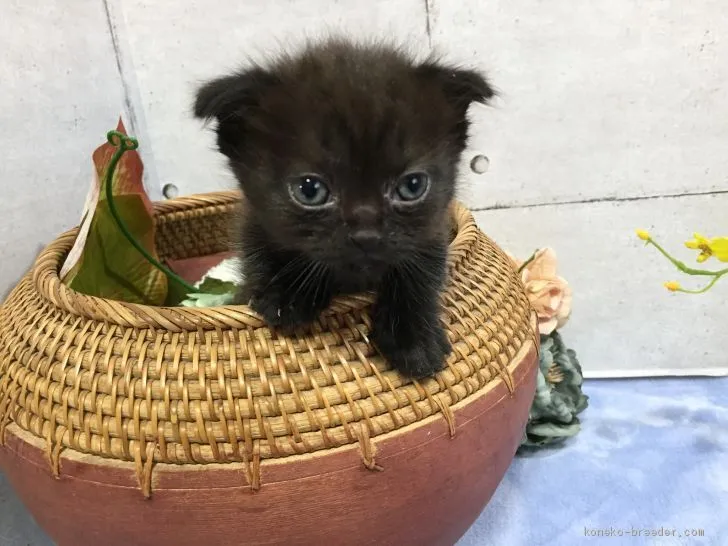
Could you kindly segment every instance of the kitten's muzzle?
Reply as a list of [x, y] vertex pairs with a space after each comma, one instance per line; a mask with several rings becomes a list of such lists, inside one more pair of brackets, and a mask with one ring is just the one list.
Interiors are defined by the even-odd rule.
[[370, 252], [378, 250], [381, 248], [383, 238], [381, 231], [369, 228], [363, 228], [354, 230], [349, 233], [349, 238], [352, 244], [361, 250], [366, 252]]

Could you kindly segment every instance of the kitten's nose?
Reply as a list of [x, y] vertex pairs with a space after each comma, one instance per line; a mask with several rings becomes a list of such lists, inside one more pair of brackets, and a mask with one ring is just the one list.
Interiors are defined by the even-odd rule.
[[351, 232], [349, 236], [350, 240], [358, 247], [363, 250], [373, 250], [377, 248], [381, 242], [382, 238], [381, 232], [379, 230], [367, 228], [360, 228]]
[[369, 251], [376, 249], [382, 241], [382, 234], [379, 228], [380, 220], [380, 213], [377, 207], [367, 204], [359, 204], [352, 208], [347, 216], [347, 223], [350, 230], [349, 235], [351, 242], [362, 250]]

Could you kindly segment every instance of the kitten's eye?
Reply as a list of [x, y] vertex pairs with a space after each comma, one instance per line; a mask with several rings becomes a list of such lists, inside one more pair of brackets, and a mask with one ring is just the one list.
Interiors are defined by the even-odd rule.
[[330, 192], [326, 184], [317, 175], [304, 175], [292, 181], [289, 185], [289, 192], [294, 200], [307, 207], [317, 207], [326, 204], [329, 200]]
[[405, 174], [398, 182], [395, 191], [395, 198], [402, 201], [411, 202], [421, 199], [425, 194], [429, 187], [429, 178], [427, 174], [420, 172]]

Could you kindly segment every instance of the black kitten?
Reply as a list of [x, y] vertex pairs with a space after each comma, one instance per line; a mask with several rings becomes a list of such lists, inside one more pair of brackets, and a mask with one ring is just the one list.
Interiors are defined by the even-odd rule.
[[451, 349], [439, 319], [439, 292], [445, 280], [449, 227], [448, 208], [454, 196], [457, 165], [468, 138], [467, 110], [472, 101], [486, 102], [494, 93], [482, 75], [433, 61], [415, 62], [398, 49], [380, 45], [357, 45], [338, 39], [307, 46], [298, 56], [285, 56], [267, 66], [256, 66], [207, 83], [196, 94], [195, 116], [217, 119], [217, 144], [240, 182], [246, 203], [241, 241], [246, 286], [237, 303], [248, 303], [273, 326], [289, 327], [313, 321], [336, 294], [375, 290], [378, 295], [371, 338], [391, 365], [408, 376], [422, 377], [440, 370]]

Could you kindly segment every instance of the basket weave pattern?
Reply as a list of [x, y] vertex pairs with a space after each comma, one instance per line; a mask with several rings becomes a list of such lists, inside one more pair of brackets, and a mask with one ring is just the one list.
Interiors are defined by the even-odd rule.
[[[478, 230], [469, 212], [458, 204], [452, 209], [456, 233], [450, 246], [448, 286], [442, 297], [442, 318], [454, 350], [442, 372], [426, 380], [410, 382], [391, 369], [368, 342], [372, 295], [339, 297], [312, 327], [288, 338], [268, 328], [257, 314], [243, 305], [201, 309], [152, 307], [89, 297], [67, 289], [57, 275], [78, 231], [67, 232], [46, 249], [0, 309], [0, 442], [10, 422], [44, 440], [53, 472], [59, 473], [59, 457], [64, 449], [135, 462], [142, 482], [148, 478], [153, 462], [184, 463], [242, 462], [251, 487], [258, 487], [260, 460], [303, 454], [357, 443], [365, 466], [377, 468], [370, 439], [401, 428], [440, 412], [454, 431], [452, 406], [500, 379], [513, 388], [507, 365], [526, 343], [536, 343], [530, 306], [518, 278], [504, 253]], [[163, 257], [179, 259], [226, 251], [226, 233], [237, 195], [225, 192], [156, 204], [158, 250]]]

